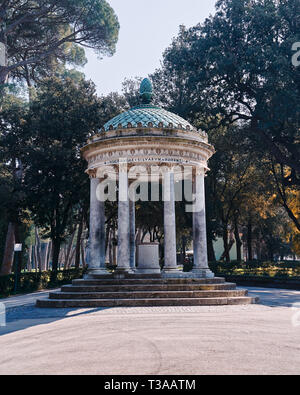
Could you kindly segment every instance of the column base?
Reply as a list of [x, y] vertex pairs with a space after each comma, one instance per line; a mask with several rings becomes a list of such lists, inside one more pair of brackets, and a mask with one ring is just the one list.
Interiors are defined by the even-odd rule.
[[176, 267], [177, 268], [165, 268], [161, 271], [163, 277], [174, 278], [178, 278], [182, 277], [183, 273], [183, 272]]
[[100, 275], [109, 276], [112, 274], [105, 269], [89, 269], [87, 274], [83, 277], [86, 279], [91, 278], [95, 275]]
[[163, 269], [162, 271], [166, 273], [169, 273], [180, 272], [180, 269], [177, 267], [173, 267], [175, 268], [163, 268]]
[[134, 273], [137, 274], [161, 274], [161, 271], [159, 267], [159, 269], [147, 268], [143, 268], [141, 269], [136, 269]]
[[199, 278], [214, 278], [215, 276], [213, 272], [209, 269], [194, 268], [191, 272], [193, 274]]
[[162, 277], [165, 278], [185, 278], [204, 279], [211, 279], [215, 277], [213, 272], [212, 272], [208, 269], [195, 269], [195, 270], [188, 272], [176, 271], [175, 269], [174, 271], [162, 272]]
[[117, 267], [114, 272], [114, 274], [118, 275], [118, 274], [122, 275], [123, 274], [134, 274], [135, 272], [136, 271], [129, 267], [127, 268], [123, 268]]

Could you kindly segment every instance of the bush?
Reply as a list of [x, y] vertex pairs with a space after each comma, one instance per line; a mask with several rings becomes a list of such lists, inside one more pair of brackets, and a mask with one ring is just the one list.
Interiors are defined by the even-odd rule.
[[210, 262], [209, 267], [215, 274], [220, 275], [258, 276], [276, 277], [287, 278], [295, 277], [300, 276], [300, 262], [294, 261], [271, 262], [269, 261], [264, 262], [258, 261], [240, 262], [234, 261], [229, 263], [221, 262]]
[[[73, 279], [82, 278], [84, 272], [81, 268], [80, 270], [70, 269], [72, 270], [59, 271], [55, 280], [51, 280], [51, 271], [45, 272], [37, 272], [23, 273], [19, 274], [18, 279], [18, 283], [17, 292], [21, 294], [24, 293], [29, 293], [45, 289], [49, 289], [59, 287], [71, 283]], [[9, 296], [15, 294], [15, 274], [5, 276], [0, 276], [0, 298]]]

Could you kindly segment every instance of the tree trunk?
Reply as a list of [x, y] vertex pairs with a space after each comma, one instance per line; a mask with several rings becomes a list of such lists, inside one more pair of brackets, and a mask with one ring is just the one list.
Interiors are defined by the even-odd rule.
[[85, 257], [85, 245], [84, 240], [81, 240], [81, 255], [82, 265], [84, 269], [87, 265]]
[[14, 258], [14, 254], [15, 234], [15, 224], [13, 223], [9, 223], [8, 228], [7, 234], [6, 236], [5, 249], [0, 275], [2, 276], [11, 274], [13, 266]]
[[7, 39], [6, 35], [1, 34], [2, 32], [0, 31], [0, 48], [1, 52], [0, 70], [0, 85], [3, 85], [7, 83], [8, 81], [7, 62]]
[[184, 235], [182, 238], [182, 242], [181, 257], [181, 265], [184, 265], [186, 257], [186, 238]]
[[81, 220], [79, 224], [77, 236], [76, 245], [75, 262], [75, 269], [78, 270], [80, 266], [80, 257], [81, 241], [83, 229], [83, 218], [81, 218]]
[[37, 227], [35, 227], [35, 237], [36, 249], [37, 265], [39, 269], [40, 273], [42, 271], [41, 254], [41, 245]]
[[113, 241], [112, 239], [113, 247], [113, 266], [116, 266], [117, 264], [117, 244], [116, 231], [114, 228], [113, 237]]
[[224, 225], [223, 228], [223, 239], [224, 251], [221, 257], [221, 260], [225, 258], [226, 262], [229, 263], [230, 261], [229, 247], [228, 238], [228, 229], [227, 225]]
[[259, 235], [259, 239], [257, 243], [256, 243], [257, 259], [260, 260], [261, 260], [261, 255], [262, 257], [261, 250], [261, 242], [260, 237]]
[[76, 234], [75, 230], [72, 235], [66, 250], [66, 253], [64, 265], [64, 269], [67, 269], [70, 264], [70, 261], [72, 253], [72, 249], [75, 236], [75, 232]]
[[107, 233], [108, 233], [108, 240], [107, 253], [106, 253], [108, 261], [110, 266], [112, 265], [112, 231], [110, 227]]
[[50, 260], [52, 252], [52, 242], [50, 241], [49, 243], [48, 252], [46, 266], [46, 267], [47, 272], [50, 268]]
[[237, 220], [235, 217], [234, 224], [234, 234], [236, 243], [237, 261], [242, 261], [242, 252], [241, 247], [242, 249], [242, 244], [243, 244], [240, 238], [239, 230]]
[[6, 68], [0, 66], [0, 85], [2, 85], [6, 84], [8, 79], [8, 75], [6, 71]]
[[37, 251], [37, 247], [35, 244], [33, 248], [34, 262], [34, 268], [37, 273], [38, 270], [38, 264]]
[[105, 263], [108, 262], [111, 266], [111, 228], [108, 224], [106, 227], [105, 238]]
[[27, 268], [26, 266], [27, 271], [31, 272], [32, 270], [32, 254], [33, 256], [32, 252], [33, 248], [31, 244], [28, 249], [28, 255]]
[[[8, 77], [7, 66], [8, 62], [7, 57], [7, 37], [5, 33], [0, 31], [0, 52], [1, 50], [0, 59], [0, 85], [5, 85], [8, 81]], [[4, 22], [5, 20], [6, 15], [4, 13]]]
[[76, 252], [76, 248], [73, 248], [71, 253], [69, 259], [67, 267], [67, 270], [69, 270], [72, 266], [75, 256]]
[[208, 256], [209, 263], [210, 262], [215, 262], [216, 260], [215, 252], [214, 250], [213, 241], [212, 237], [208, 237], [207, 240]]
[[47, 259], [48, 253], [49, 243], [41, 243], [41, 270], [42, 272], [47, 270]]
[[59, 257], [60, 253], [61, 243], [60, 239], [53, 239], [52, 242], [52, 274], [51, 278], [56, 281], [58, 268], [59, 261]]
[[252, 243], [252, 223], [251, 219], [249, 219], [247, 227], [247, 242], [248, 256], [248, 260], [251, 261], [253, 260]]

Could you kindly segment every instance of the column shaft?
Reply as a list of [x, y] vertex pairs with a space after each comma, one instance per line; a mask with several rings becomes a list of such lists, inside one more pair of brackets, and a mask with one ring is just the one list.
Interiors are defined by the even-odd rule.
[[174, 272], [178, 271], [177, 265], [176, 242], [176, 227], [175, 204], [174, 175], [174, 174], [171, 170], [164, 175], [164, 225], [164, 272]]
[[136, 270], [136, 255], [135, 236], [136, 231], [135, 222], [135, 202], [131, 200], [129, 201], [130, 217], [130, 266], [132, 270]]
[[193, 241], [194, 259], [194, 263], [193, 272], [198, 273], [200, 277], [213, 277], [213, 273], [209, 270], [208, 263], [207, 245], [206, 222], [205, 199], [205, 174], [204, 169], [196, 173], [193, 186], [196, 199], [195, 206], [193, 214]]
[[105, 206], [104, 202], [98, 200], [96, 195], [98, 186], [100, 182], [100, 180], [96, 178], [91, 178], [90, 187], [90, 221], [89, 260], [89, 272], [96, 274], [106, 273], [105, 256]]
[[128, 187], [128, 179], [127, 168], [125, 171], [120, 168], [119, 175], [119, 191], [118, 214], [118, 254], [117, 261], [118, 269], [130, 271], [130, 233], [129, 210]]

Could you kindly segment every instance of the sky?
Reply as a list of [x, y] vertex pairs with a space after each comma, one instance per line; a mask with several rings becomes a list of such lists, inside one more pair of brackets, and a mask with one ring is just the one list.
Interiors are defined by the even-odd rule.
[[118, 17], [121, 27], [115, 56], [100, 59], [90, 50], [86, 51], [88, 62], [82, 71], [96, 84], [98, 95], [104, 95], [114, 91], [120, 92], [125, 78], [140, 77], [146, 77], [159, 67], [164, 50], [171, 44], [173, 37], [177, 36], [180, 24], [190, 27], [204, 21], [210, 14], [214, 13], [214, 6], [217, 0], [108, 0]]

